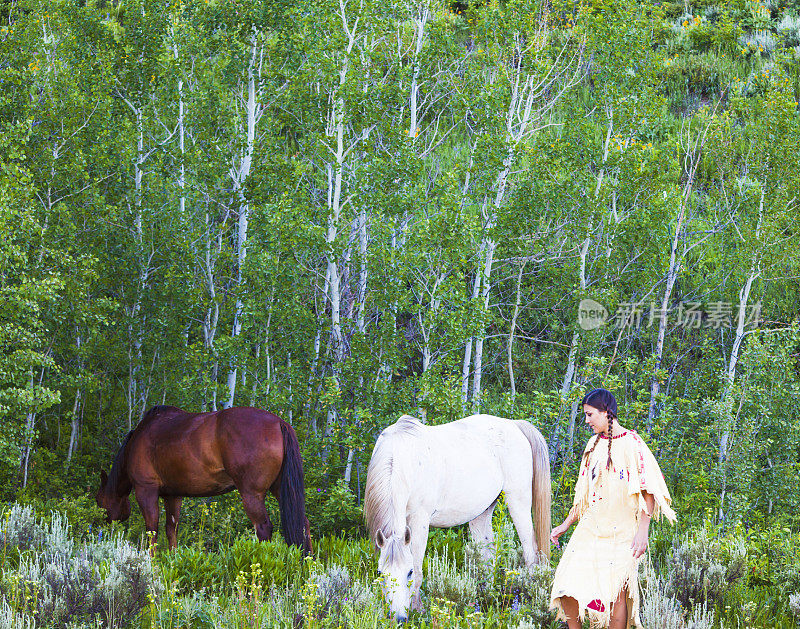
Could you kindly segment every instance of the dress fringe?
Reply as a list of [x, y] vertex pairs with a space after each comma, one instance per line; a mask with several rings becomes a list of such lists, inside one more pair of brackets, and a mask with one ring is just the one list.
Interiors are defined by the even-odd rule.
[[[626, 627], [640, 627], [639, 618], [639, 607], [638, 574], [639, 562], [635, 561], [631, 566], [629, 570], [624, 573], [610, 600], [606, 600], [595, 598], [590, 599], [566, 593], [562, 595], [573, 598], [578, 601], [579, 618], [582, 623], [588, 619], [591, 629], [606, 627], [610, 625], [614, 604], [623, 590], [627, 591], [627, 616]], [[551, 602], [550, 609], [557, 611], [557, 619], [567, 621], [560, 597]], [[589, 606], [595, 601], [599, 601], [603, 608], [602, 612]]]

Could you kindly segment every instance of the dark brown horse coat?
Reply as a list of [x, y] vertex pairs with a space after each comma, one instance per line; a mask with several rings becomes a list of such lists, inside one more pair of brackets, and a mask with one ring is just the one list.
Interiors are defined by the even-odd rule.
[[114, 460], [110, 474], [101, 473], [101, 485], [96, 497], [98, 505], [106, 509], [108, 521], [127, 518], [130, 513], [128, 496], [133, 489], [148, 531], [157, 532], [159, 512], [158, 499], [163, 497], [167, 517], [165, 528], [170, 548], [175, 548], [182, 496], [215, 496], [238, 488], [246, 512], [260, 540], [271, 540], [273, 529], [265, 503], [267, 490], [277, 498], [280, 509], [282, 534], [287, 543], [311, 551], [310, 532], [305, 513], [305, 497], [303, 467], [296, 436], [292, 427], [274, 414], [255, 408], [244, 407], [199, 414], [188, 413], [172, 406], [157, 406], [150, 410], [136, 428], [127, 435]]

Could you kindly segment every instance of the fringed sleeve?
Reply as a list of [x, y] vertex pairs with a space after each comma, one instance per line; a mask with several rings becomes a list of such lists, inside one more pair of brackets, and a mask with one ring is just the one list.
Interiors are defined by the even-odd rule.
[[[590, 472], [587, 459], [582, 457], [579, 469], [578, 478], [575, 487], [575, 493], [572, 507], [570, 510], [569, 515], [579, 520], [589, 505]], [[584, 454], [591, 448], [592, 440], [590, 439], [585, 449]]]
[[[654, 519], [658, 519], [662, 514], [673, 524], [676, 520], [676, 514], [670, 505], [672, 501], [662, 473], [658, 464], [647, 445], [637, 433], [633, 434], [634, 447], [629, 450], [628, 473], [629, 494], [638, 496], [639, 510], [648, 513]], [[655, 500], [654, 513], [650, 514], [642, 492], [646, 492], [652, 494]]]

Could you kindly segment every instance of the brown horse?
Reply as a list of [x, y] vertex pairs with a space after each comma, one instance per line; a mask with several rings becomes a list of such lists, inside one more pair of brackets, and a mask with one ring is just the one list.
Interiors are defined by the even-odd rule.
[[164, 498], [166, 517], [165, 529], [170, 548], [175, 548], [182, 497], [216, 496], [238, 488], [246, 512], [254, 526], [258, 540], [271, 540], [273, 529], [264, 501], [268, 490], [279, 502], [282, 535], [287, 542], [311, 553], [310, 527], [305, 514], [305, 496], [303, 466], [296, 435], [292, 427], [274, 414], [254, 408], [232, 408], [214, 412], [192, 414], [170, 406], [156, 406], [149, 411], [135, 429], [127, 434], [114, 460], [110, 474], [101, 471], [101, 484], [96, 496], [97, 505], [106, 510], [108, 522], [127, 519], [130, 514], [129, 493], [133, 490], [154, 545], [158, 526], [159, 511], [158, 498]]

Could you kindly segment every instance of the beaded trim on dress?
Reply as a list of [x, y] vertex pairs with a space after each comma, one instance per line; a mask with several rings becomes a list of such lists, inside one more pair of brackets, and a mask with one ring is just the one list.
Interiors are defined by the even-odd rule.
[[[631, 432], [626, 430], [626, 431], [617, 435], [611, 437], [612, 441], [614, 439], [619, 439], [617, 438], [623, 437], [629, 434]], [[607, 439], [609, 439], [609, 437], [603, 434], [599, 434], [600, 438]]]

